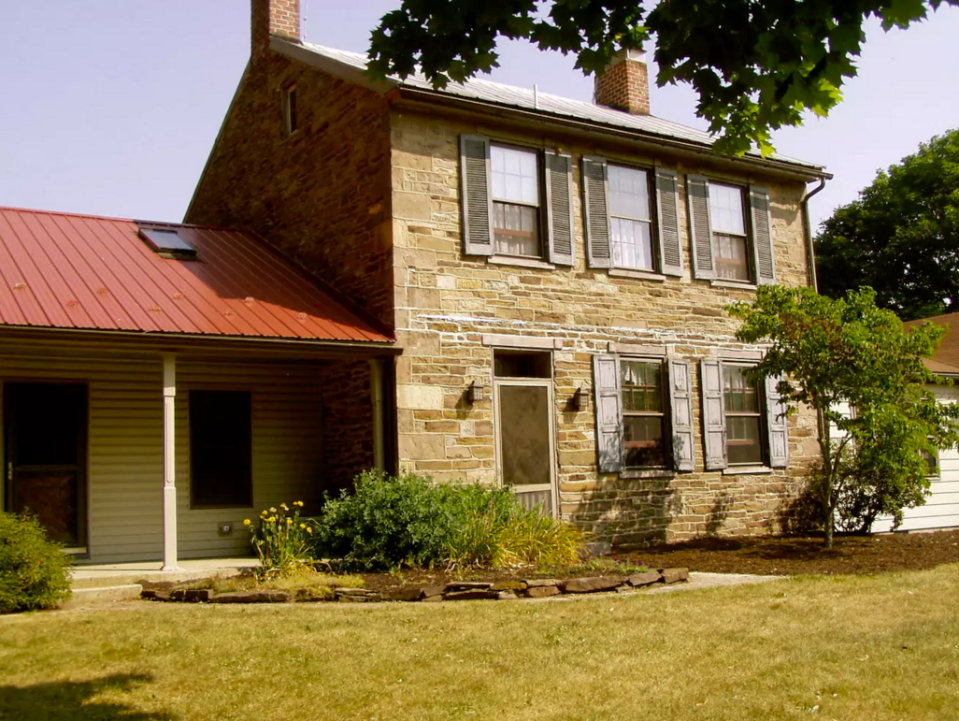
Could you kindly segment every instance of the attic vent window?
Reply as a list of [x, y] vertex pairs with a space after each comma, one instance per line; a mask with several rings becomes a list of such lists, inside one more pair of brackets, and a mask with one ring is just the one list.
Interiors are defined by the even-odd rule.
[[197, 250], [182, 238], [177, 230], [152, 228], [140, 228], [139, 235], [151, 249], [163, 258], [185, 260], [192, 260], [197, 258]]

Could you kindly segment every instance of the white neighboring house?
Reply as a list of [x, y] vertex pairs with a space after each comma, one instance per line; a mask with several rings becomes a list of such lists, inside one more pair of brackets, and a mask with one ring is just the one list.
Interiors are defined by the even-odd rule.
[[[939, 451], [935, 474], [930, 476], [931, 482], [930, 493], [924, 505], [904, 510], [903, 523], [895, 530], [904, 531], [926, 530], [959, 527], [959, 449], [952, 447]], [[945, 315], [924, 319], [947, 328], [947, 332], [934, 358], [926, 362], [927, 368], [935, 374], [952, 380], [957, 385], [947, 386], [934, 386], [931, 390], [942, 403], [959, 403], [959, 312]], [[892, 531], [892, 520], [888, 517], [880, 517], [872, 526], [873, 533]], [[905, 323], [907, 328], [919, 325], [922, 320]]]

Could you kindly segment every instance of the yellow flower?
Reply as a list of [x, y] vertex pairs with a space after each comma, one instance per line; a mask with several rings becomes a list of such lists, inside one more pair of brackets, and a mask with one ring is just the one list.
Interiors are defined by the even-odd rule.
[[289, 511], [289, 509], [285, 503], [281, 503], [280, 508], [284, 511]]
[[299, 524], [299, 526], [300, 530], [306, 529], [306, 525], [303, 523]]
[[277, 511], [278, 510], [274, 507], [270, 507], [269, 510], [270, 513], [276, 513]]
[[275, 522], [276, 518], [273, 516], [271, 516], [266, 519], [267, 522], [271, 523]]
[[268, 514], [269, 513], [265, 510], [261, 512], [260, 517], [263, 518], [267, 516]]
[[307, 533], [312, 534], [312, 529], [309, 527], [308, 527], [305, 529]]
[[293, 523], [292, 519], [287, 517], [286, 522], [289, 525]]
[[251, 520], [249, 519], [244, 519], [243, 523], [246, 527], [247, 526], [251, 525]]
[[296, 506], [302, 507], [305, 504], [301, 501], [296, 501], [292, 504]]

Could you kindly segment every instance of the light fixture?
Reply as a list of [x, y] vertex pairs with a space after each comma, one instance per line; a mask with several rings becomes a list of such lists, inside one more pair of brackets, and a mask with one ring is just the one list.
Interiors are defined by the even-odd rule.
[[580, 411], [586, 411], [589, 407], [589, 397], [588, 393], [584, 388], [580, 387], [575, 392], [572, 399], [572, 404], [575, 410]]
[[473, 381], [467, 391], [467, 400], [471, 405], [482, 401], [484, 396], [484, 389], [483, 385]]

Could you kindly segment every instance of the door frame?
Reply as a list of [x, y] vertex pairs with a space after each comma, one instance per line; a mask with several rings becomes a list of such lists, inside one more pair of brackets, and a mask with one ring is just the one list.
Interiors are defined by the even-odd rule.
[[88, 381], [77, 379], [13, 377], [0, 378], [0, 454], [3, 464], [0, 476], [0, 503], [5, 511], [13, 512], [14, 491], [9, 472], [11, 462], [13, 425], [11, 417], [12, 410], [8, 401], [8, 386], [13, 385], [62, 385], [77, 386], [83, 389], [84, 406], [79, 415], [80, 424], [78, 438], [77, 482], [77, 542], [75, 546], [64, 547], [64, 552], [71, 555], [87, 555], [89, 546], [89, 529], [90, 487], [88, 481], [90, 473], [90, 458], [89, 445], [91, 416], [90, 389]]
[[[559, 518], [559, 502], [558, 473], [556, 456], [557, 452], [554, 388], [553, 378], [493, 378], [494, 439], [495, 443], [495, 471], [499, 487], [509, 488], [515, 493], [542, 491], [550, 491], [550, 513], [554, 518]], [[506, 485], [503, 475], [502, 423], [499, 389], [504, 386], [521, 387], [541, 387], [547, 389], [548, 425], [548, 435], [549, 447], [548, 452], [550, 481], [546, 484], [523, 486], [523, 491], [517, 491], [515, 486]]]

